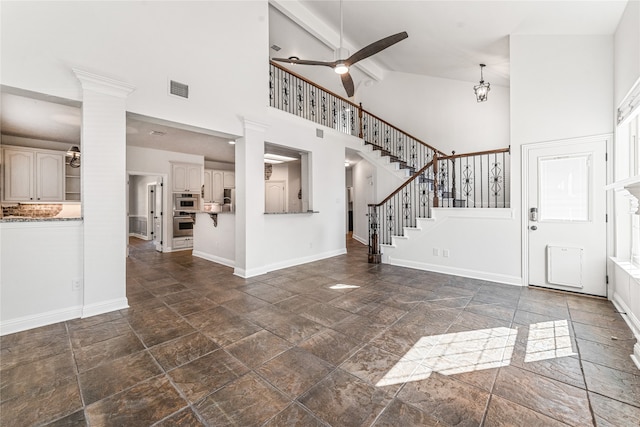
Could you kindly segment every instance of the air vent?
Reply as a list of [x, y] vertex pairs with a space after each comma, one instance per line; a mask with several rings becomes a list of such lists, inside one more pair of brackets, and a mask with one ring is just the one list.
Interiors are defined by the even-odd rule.
[[273, 44], [274, 45], [270, 46], [270, 48], [277, 52], [277, 51], [281, 50], [281, 47], [277, 46], [279, 45]]
[[170, 83], [170, 94], [185, 98], [189, 98], [189, 86], [185, 84], [181, 83], [171, 80]]
[[322, 129], [317, 128], [316, 131], [316, 136], [319, 138], [323, 138], [323, 135], [324, 133]]

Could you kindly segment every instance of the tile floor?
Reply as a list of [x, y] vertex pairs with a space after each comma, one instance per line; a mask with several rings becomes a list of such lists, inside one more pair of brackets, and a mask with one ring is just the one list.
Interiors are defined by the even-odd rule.
[[366, 247], [349, 240], [348, 254], [245, 280], [232, 275], [232, 269], [190, 256], [190, 252], [160, 254], [134, 238], [127, 266], [129, 309], [80, 320], [73, 320], [0, 338], [0, 425], [13, 427], [37, 425], [60, 426], [370, 426], [635, 426], [640, 425], [640, 372], [629, 358], [635, 341], [627, 326], [608, 301], [367, 263]]

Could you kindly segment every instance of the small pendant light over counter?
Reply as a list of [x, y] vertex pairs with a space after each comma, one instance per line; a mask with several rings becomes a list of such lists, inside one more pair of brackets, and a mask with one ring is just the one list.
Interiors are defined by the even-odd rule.
[[483, 102], [487, 100], [488, 93], [490, 90], [490, 84], [484, 82], [483, 75], [483, 68], [487, 65], [483, 64], [478, 64], [480, 65], [481, 77], [480, 81], [478, 85], [474, 86], [474, 91], [476, 96], [477, 102]]
[[80, 150], [78, 146], [74, 146], [70, 147], [65, 156], [70, 157], [70, 158], [68, 163], [70, 167], [75, 168], [79, 168], [80, 166]]

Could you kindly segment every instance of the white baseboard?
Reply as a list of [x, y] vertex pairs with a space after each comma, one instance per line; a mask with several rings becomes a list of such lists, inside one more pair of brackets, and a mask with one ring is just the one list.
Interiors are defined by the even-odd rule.
[[201, 258], [220, 264], [230, 267], [235, 267], [235, 262], [236, 261], [216, 256], [205, 252], [193, 250], [192, 255]]
[[48, 325], [81, 317], [82, 311], [82, 306], [74, 306], [64, 309], [54, 310], [47, 312], [34, 315], [26, 316], [21, 317], [0, 322], [0, 336]]
[[81, 317], [84, 318], [106, 313], [122, 309], [128, 308], [128, 301], [126, 297], [124, 298], [119, 298], [98, 303], [86, 305], [83, 306], [82, 313]]
[[352, 239], [353, 239], [357, 241], [366, 246], [368, 246], [368, 239], [365, 239], [358, 236], [354, 234], [352, 235]]
[[389, 257], [385, 257], [383, 254], [383, 262], [392, 265], [405, 267], [434, 272], [459, 276], [517, 286], [523, 286], [521, 277], [493, 273], [446, 266], [419, 262], [406, 260], [396, 259]]
[[146, 241], [151, 240], [148, 236], [137, 233], [129, 233], [129, 237], [133, 237], [141, 239]]
[[315, 254], [310, 256], [287, 260], [282, 262], [270, 264], [262, 267], [248, 270], [236, 268], [235, 269], [233, 274], [243, 278], [248, 278], [268, 273], [269, 272], [278, 270], [294, 266], [308, 263], [340, 255], [346, 254], [346, 248], [333, 251], [328, 251], [323, 253]]

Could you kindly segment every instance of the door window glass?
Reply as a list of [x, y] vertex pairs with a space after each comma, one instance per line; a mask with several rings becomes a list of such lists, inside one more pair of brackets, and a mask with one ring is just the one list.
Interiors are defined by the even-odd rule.
[[554, 221], [589, 221], [590, 155], [573, 156], [545, 158], [539, 159], [539, 216], [541, 221], [549, 220]]

